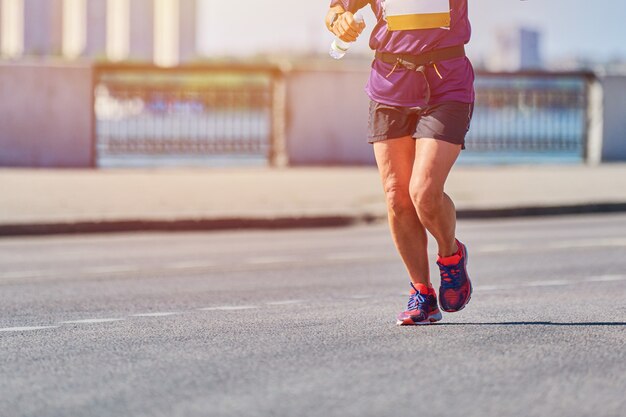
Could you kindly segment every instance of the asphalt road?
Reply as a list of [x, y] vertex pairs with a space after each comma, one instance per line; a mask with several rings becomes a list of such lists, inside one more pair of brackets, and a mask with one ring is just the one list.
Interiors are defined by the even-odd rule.
[[469, 306], [460, 313], [444, 315], [442, 324], [418, 327], [395, 327], [395, 314], [406, 305], [408, 280], [384, 225], [332, 229], [164, 234], [160, 233], [16, 238], [0, 239], [0, 417], [97, 416], [473, 416], [625, 416], [626, 401], [626, 215], [609, 215], [461, 222], [458, 236], [468, 244], [475, 293]]

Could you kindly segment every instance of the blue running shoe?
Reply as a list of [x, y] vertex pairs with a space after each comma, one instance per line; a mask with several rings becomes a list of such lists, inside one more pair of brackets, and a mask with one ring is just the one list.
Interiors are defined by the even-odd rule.
[[439, 297], [441, 308], [447, 312], [456, 312], [462, 310], [470, 300], [472, 292], [472, 285], [467, 270], [468, 253], [465, 245], [457, 240], [458, 252], [454, 255], [445, 258], [439, 257], [437, 261], [441, 275], [441, 283], [439, 291]]
[[425, 286], [419, 286], [420, 290], [411, 282], [411, 292], [406, 311], [399, 314], [397, 318], [397, 325], [420, 325], [433, 323], [442, 319], [442, 315], [438, 306], [436, 294], [434, 289], [430, 288], [430, 292]]

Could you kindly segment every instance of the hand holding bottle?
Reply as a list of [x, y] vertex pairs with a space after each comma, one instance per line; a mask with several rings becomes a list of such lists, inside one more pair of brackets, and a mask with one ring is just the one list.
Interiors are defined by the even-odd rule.
[[338, 15], [335, 21], [330, 28], [332, 32], [336, 37], [345, 42], [354, 42], [358, 37], [366, 26], [364, 20], [360, 14], [355, 15], [348, 11], [338, 14]]
[[[344, 57], [351, 45], [358, 37], [365, 27], [365, 23], [362, 15], [358, 13], [355, 15], [349, 12], [345, 12], [338, 16], [334, 24], [330, 27], [331, 31], [336, 35], [336, 39], [332, 42], [329, 53], [334, 59], [340, 59]], [[349, 14], [350, 15], [342, 19], [341, 17]]]

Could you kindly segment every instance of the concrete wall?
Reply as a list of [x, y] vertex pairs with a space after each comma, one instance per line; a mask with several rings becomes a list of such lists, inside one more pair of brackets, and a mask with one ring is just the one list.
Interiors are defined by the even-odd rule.
[[12, 63], [0, 63], [0, 166], [25, 167], [89, 167], [93, 165], [94, 156], [92, 142], [92, 71], [89, 65], [72, 64]]
[[626, 76], [606, 76], [601, 79], [603, 88], [603, 115], [603, 130], [602, 153], [602, 161], [626, 161]]
[[287, 119], [286, 136], [288, 157], [290, 165], [325, 164], [371, 164], [375, 163], [371, 145], [367, 143], [367, 129], [369, 100], [364, 91], [369, 72], [367, 65], [362, 68], [345, 68], [338, 65], [337, 69], [319, 69], [295, 70], [287, 74]]

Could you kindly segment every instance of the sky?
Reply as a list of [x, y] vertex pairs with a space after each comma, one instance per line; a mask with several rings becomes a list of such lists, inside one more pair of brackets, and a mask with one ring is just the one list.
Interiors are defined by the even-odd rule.
[[[604, 60], [619, 57], [626, 60], [626, 0], [469, 0], [470, 17], [473, 28], [473, 38], [468, 49], [470, 56], [483, 56], [489, 52], [495, 31], [501, 27], [528, 26], [542, 31], [542, 52], [547, 61], [574, 56], [587, 59]], [[226, 55], [245, 56], [266, 53], [294, 52], [299, 53], [326, 53], [333, 36], [325, 30], [323, 21], [329, 2], [324, 0], [262, 0], [240, 0], [236, 3], [219, 0], [199, 0], [200, 6], [199, 49], [205, 55]], [[363, 52], [368, 50], [368, 33], [356, 43], [354, 49]], [[373, 14], [367, 7], [363, 12], [370, 30], [373, 25]], [[238, 10], [232, 10], [235, 3]]]

